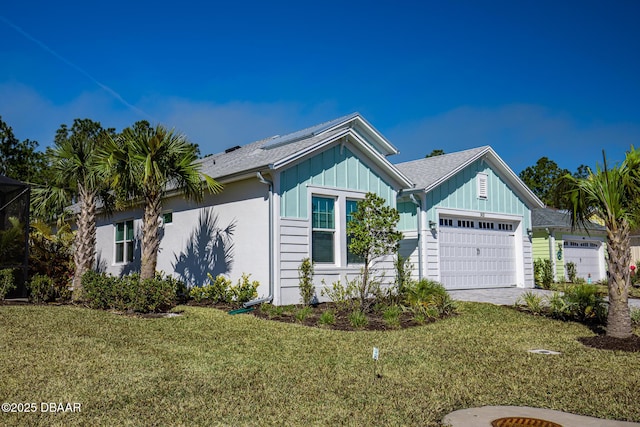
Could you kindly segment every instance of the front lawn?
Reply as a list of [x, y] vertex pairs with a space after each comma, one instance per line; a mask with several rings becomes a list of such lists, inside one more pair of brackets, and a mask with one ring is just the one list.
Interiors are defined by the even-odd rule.
[[[0, 394], [2, 402], [37, 403], [37, 413], [1, 413], [2, 425], [241, 425], [413, 425], [436, 426], [447, 413], [462, 408], [487, 405], [522, 405], [548, 408], [605, 418], [640, 421], [640, 353], [602, 351], [584, 347], [576, 338], [594, 335], [586, 327], [573, 323], [565, 323], [486, 304], [460, 303], [460, 315], [422, 326], [402, 330], [345, 332], [282, 323], [200, 307], [178, 307], [185, 312], [180, 317], [148, 319], [124, 316], [69, 306], [0, 306]], [[40, 412], [41, 402], [81, 403], [81, 412], [52, 414]], [[532, 354], [526, 351], [541, 348], [562, 352], [559, 356]], [[380, 358], [375, 367], [371, 357], [373, 346], [380, 348]]]

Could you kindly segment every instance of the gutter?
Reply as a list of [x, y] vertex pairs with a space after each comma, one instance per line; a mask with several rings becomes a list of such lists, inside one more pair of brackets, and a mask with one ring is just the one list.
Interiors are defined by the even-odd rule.
[[410, 200], [416, 205], [417, 213], [417, 226], [418, 234], [417, 232], [418, 248], [418, 281], [422, 280], [423, 273], [422, 262], [422, 240], [421, 236], [422, 234], [421, 223], [422, 225], [421, 216], [421, 206], [420, 201], [416, 198], [414, 194], [409, 194]]
[[260, 172], [256, 172], [256, 176], [259, 182], [269, 186], [268, 206], [269, 204], [269, 279], [269, 293], [267, 297], [255, 299], [244, 303], [242, 307], [246, 308], [251, 307], [259, 304], [272, 302], [274, 291], [274, 272], [273, 263], [274, 259], [273, 242], [273, 182], [265, 179]]

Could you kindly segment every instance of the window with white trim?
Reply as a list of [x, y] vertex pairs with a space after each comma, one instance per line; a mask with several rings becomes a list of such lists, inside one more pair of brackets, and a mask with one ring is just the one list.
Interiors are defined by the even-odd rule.
[[[352, 252], [349, 248], [351, 242], [351, 238], [347, 233], [346, 238], [347, 262], [347, 264], [353, 264], [360, 263], [360, 264], [364, 262], [362, 257]], [[353, 218], [353, 213], [357, 210], [357, 206], [358, 200], [346, 200], [346, 223], [348, 224]], [[346, 229], [345, 232], [346, 235]]]
[[162, 222], [164, 225], [169, 224], [173, 222], [173, 213], [170, 211], [162, 214]]
[[126, 221], [115, 223], [115, 262], [118, 263], [133, 262], [134, 246], [134, 239], [133, 220], [128, 220]]
[[477, 176], [477, 190], [478, 198], [483, 199], [487, 199], [488, 197], [488, 178], [487, 174], [483, 173], [478, 173]]
[[335, 198], [313, 196], [312, 199], [312, 246], [311, 250], [312, 256], [312, 261], [318, 263], [335, 263]]

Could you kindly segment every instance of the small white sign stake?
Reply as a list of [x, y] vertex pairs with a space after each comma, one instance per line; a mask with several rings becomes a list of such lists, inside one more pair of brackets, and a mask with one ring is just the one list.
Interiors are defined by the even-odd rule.
[[374, 378], [380, 378], [380, 376], [381, 375], [377, 374], [377, 363], [379, 359], [379, 350], [377, 347], [373, 347], [373, 352], [372, 356], [374, 363]]

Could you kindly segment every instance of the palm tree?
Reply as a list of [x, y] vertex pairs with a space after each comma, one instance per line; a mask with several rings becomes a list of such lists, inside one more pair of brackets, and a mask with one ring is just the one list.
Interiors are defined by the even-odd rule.
[[603, 220], [607, 233], [608, 268], [609, 273], [608, 282], [609, 307], [607, 320], [606, 335], [617, 338], [629, 338], [632, 334], [632, 330], [628, 297], [630, 286], [630, 230], [640, 224], [640, 152], [632, 147], [622, 163], [609, 169], [603, 150], [603, 169], [597, 164], [595, 173], [590, 172], [586, 178], [576, 178], [566, 174], [564, 184], [568, 190], [572, 228], [581, 227], [586, 228], [586, 224], [594, 215]]
[[111, 173], [111, 187], [118, 189], [120, 198], [134, 202], [141, 200], [144, 206], [142, 232], [142, 254], [140, 280], [154, 277], [156, 269], [158, 252], [160, 243], [159, 230], [159, 218], [162, 212], [162, 200], [168, 190], [176, 191], [189, 198], [197, 201], [202, 199], [205, 188], [212, 192], [216, 193], [223, 189], [221, 185], [208, 176], [200, 172], [199, 166], [196, 162], [198, 150], [197, 146], [189, 142], [184, 135], [179, 134], [160, 125], [153, 128], [145, 121], [139, 121], [131, 128], [127, 128], [116, 139], [112, 139], [102, 153], [102, 166], [105, 173]]
[[64, 123], [56, 133], [53, 148], [46, 152], [53, 177], [53, 182], [49, 182], [46, 186], [34, 188], [34, 208], [36, 215], [50, 220], [52, 212], [61, 213], [73, 200], [79, 204], [79, 212], [76, 219], [77, 229], [74, 242], [74, 251], [73, 256], [75, 267], [72, 283], [74, 300], [80, 300], [82, 296], [82, 286], [81, 279], [84, 273], [92, 268], [95, 262], [96, 246], [96, 215], [97, 203], [99, 199], [105, 200], [106, 186], [104, 176], [98, 165], [97, 153], [113, 131], [103, 129], [100, 124], [89, 119], [75, 119], [70, 130]]

